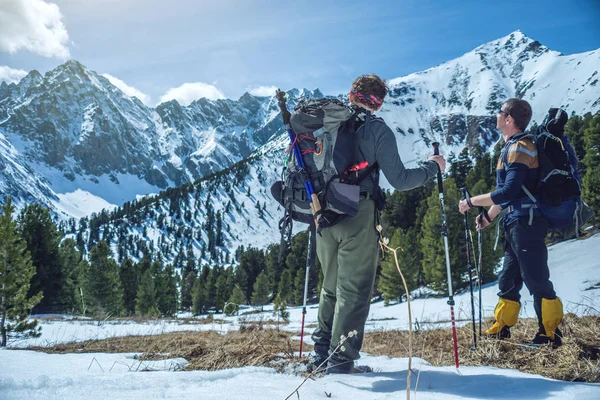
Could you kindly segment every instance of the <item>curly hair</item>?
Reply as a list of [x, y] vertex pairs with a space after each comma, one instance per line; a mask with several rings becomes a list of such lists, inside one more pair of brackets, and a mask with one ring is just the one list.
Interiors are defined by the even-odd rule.
[[365, 74], [367, 75], [362, 75], [355, 79], [352, 84], [351, 93], [362, 103], [368, 106], [377, 107], [381, 105], [388, 92], [388, 88], [383, 80], [378, 76], [374, 74]]

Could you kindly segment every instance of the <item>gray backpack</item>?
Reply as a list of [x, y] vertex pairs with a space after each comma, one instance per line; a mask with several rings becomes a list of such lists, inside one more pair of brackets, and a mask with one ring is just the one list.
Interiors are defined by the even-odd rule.
[[339, 99], [304, 99], [296, 106], [290, 120], [304, 163], [304, 168], [299, 168], [290, 145], [282, 180], [275, 183], [271, 188], [272, 194], [278, 202], [284, 206], [285, 214], [280, 223], [280, 229], [284, 229], [293, 220], [309, 224], [313, 222], [309, 199], [304, 186], [305, 178], [309, 179], [318, 197], [322, 210], [319, 229], [335, 225], [346, 217], [358, 215], [360, 192], [359, 183], [372, 173], [378, 164], [369, 166], [367, 162], [358, 163], [358, 145], [355, 132], [363, 122], [359, 115], [358, 110], [346, 105]]

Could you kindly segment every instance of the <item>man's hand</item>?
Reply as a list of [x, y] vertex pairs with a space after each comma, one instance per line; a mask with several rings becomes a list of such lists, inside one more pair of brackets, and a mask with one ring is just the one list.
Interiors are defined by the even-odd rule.
[[466, 199], [459, 201], [459, 211], [461, 214], [465, 214], [471, 207], [468, 204], [466, 200]]
[[434, 161], [437, 163], [441, 171], [444, 171], [446, 167], [446, 161], [442, 155], [433, 155], [429, 157], [429, 160]]
[[[488, 226], [491, 223], [481, 214], [479, 214], [476, 218], [476, 224], [477, 230], [481, 230]], [[493, 219], [490, 215], [490, 217], [493, 221]]]

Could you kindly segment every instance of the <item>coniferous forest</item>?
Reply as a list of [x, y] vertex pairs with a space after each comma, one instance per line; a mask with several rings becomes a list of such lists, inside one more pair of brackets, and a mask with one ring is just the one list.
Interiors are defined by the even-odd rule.
[[[122, 207], [78, 220], [57, 223], [48, 210], [37, 204], [29, 204], [17, 213], [9, 200], [0, 213], [1, 324], [2, 344], [6, 344], [6, 336], [37, 333], [35, 324], [25, 320], [30, 313], [67, 313], [105, 317], [131, 316], [170, 317], [181, 311], [190, 311], [196, 315], [212, 312], [237, 313], [240, 305], [262, 306], [273, 301], [280, 310], [303, 303], [308, 231], [300, 231], [280, 250], [279, 242], [260, 248], [239, 246], [225, 250], [224, 235], [229, 229], [222, 216], [233, 209], [240, 210], [249, 206], [237, 201], [232, 188], [242, 186], [254, 159], [248, 158], [232, 167], [188, 185], [168, 189], [157, 195], [126, 203]], [[413, 191], [388, 193], [386, 206], [382, 213], [383, 233], [392, 248], [399, 248], [399, 262], [411, 291], [419, 287], [428, 287], [430, 294], [444, 296], [447, 281], [437, 187], [434, 180]], [[453, 286], [456, 292], [469, 289], [463, 216], [457, 210], [461, 187], [466, 187], [474, 195], [488, 192], [494, 188], [499, 144], [489, 154], [478, 150], [471, 152], [466, 148], [459, 154], [447, 155], [451, 164], [446, 172], [444, 184]], [[577, 154], [583, 185], [582, 197], [595, 212], [594, 225], [600, 224], [600, 112], [593, 116], [589, 113], [583, 116], [571, 115], [565, 131]], [[381, 258], [373, 297], [389, 302], [403, 301], [404, 289], [392, 257]], [[495, 280], [495, 271], [502, 253], [502, 236], [495, 251], [496, 229], [492, 226], [482, 232], [483, 283]], [[158, 246], [147, 240], [144, 224], [151, 217], [164, 234], [175, 235], [175, 243], [158, 238]], [[309, 275], [309, 302], [317, 302], [322, 277], [319, 262]], [[216, 212], [210, 195], [219, 190], [229, 194], [230, 200]], [[473, 213], [469, 218], [473, 248], [478, 249]], [[205, 221], [201, 226], [192, 224], [194, 213], [205, 212]], [[137, 224], [142, 228], [139, 236], [128, 235], [125, 227]], [[190, 199], [199, 199], [199, 193], [208, 193], [205, 201], [191, 205]], [[268, 191], [269, 182], [264, 181], [264, 188], [244, 188], [248, 191]], [[258, 201], [253, 206], [264, 213], [267, 205]], [[192, 243], [201, 243], [200, 257], [193, 250]]]

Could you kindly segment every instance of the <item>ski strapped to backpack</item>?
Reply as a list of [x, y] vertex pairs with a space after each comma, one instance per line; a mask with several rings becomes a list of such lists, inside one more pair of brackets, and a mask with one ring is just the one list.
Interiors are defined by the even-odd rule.
[[511, 205], [507, 208], [507, 213], [515, 213], [519, 216], [529, 216], [530, 226], [535, 215], [542, 215], [549, 220], [551, 228], [563, 231], [563, 235], [568, 236], [573, 233], [578, 236], [580, 227], [592, 218], [594, 214], [581, 198], [581, 180], [577, 168], [577, 159], [573, 149], [564, 133], [564, 127], [568, 118], [567, 114], [563, 109], [551, 108], [546, 118], [534, 133], [513, 136], [504, 148], [501, 154], [503, 164], [507, 165], [508, 150], [520, 139], [529, 138], [536, 146], [539, 162], [540, 178], [537, 186], [533, 191], [522, 185], [521, 189], [527, 195], [521, 201]]
[[[360, 150], [356, 134], [357, 129], [364, 123], [366, 130], [370, 123], [370, 112], [347, 105], [337, 99], [330, 98], [310, 99], [300, 101], [289, 118], [290, 147], [288, 160], [283, 172], [282, 180], [275, 183], [271, 188], [272, 195], [284, 208], [284, 216], [280, 222], [281, 238], [291, 234], [292, 221], [296, 221], [311, 224], [314, 216], [318, 216], [317, 233], [324, 228], [333, 226], [347, 217], [358, 215], [360, 199], [370, 196], [376, 201], [382, 198], [378, 184], [378, 163], [369, 164], [363, 157], [363, 161], [359, 161]], [[369, 176], [373, 176], [376, 183], [373, 193], [360, 193], [360, 183]], [[316, 200], [320, 206], [318, 214], [313, 213], [312, 205]], [[306, 182], [311, 182], [311, 193], [306, 188]]]
[[291, 114], [287, 109], [285, 92], [277, 90], [276, 94], [284, 124], [286, 127], [289, 135], [294, 158], [297, 163], [297, 165], [301, 182], [306, 192], [311, 212], [317, 227], [321, 216], [321, 206], [313, 187], [310, 177], [307, 172], [304, 164], [298, 140], [298, 135], [293, 130], [290, 124], [291, 118]]

